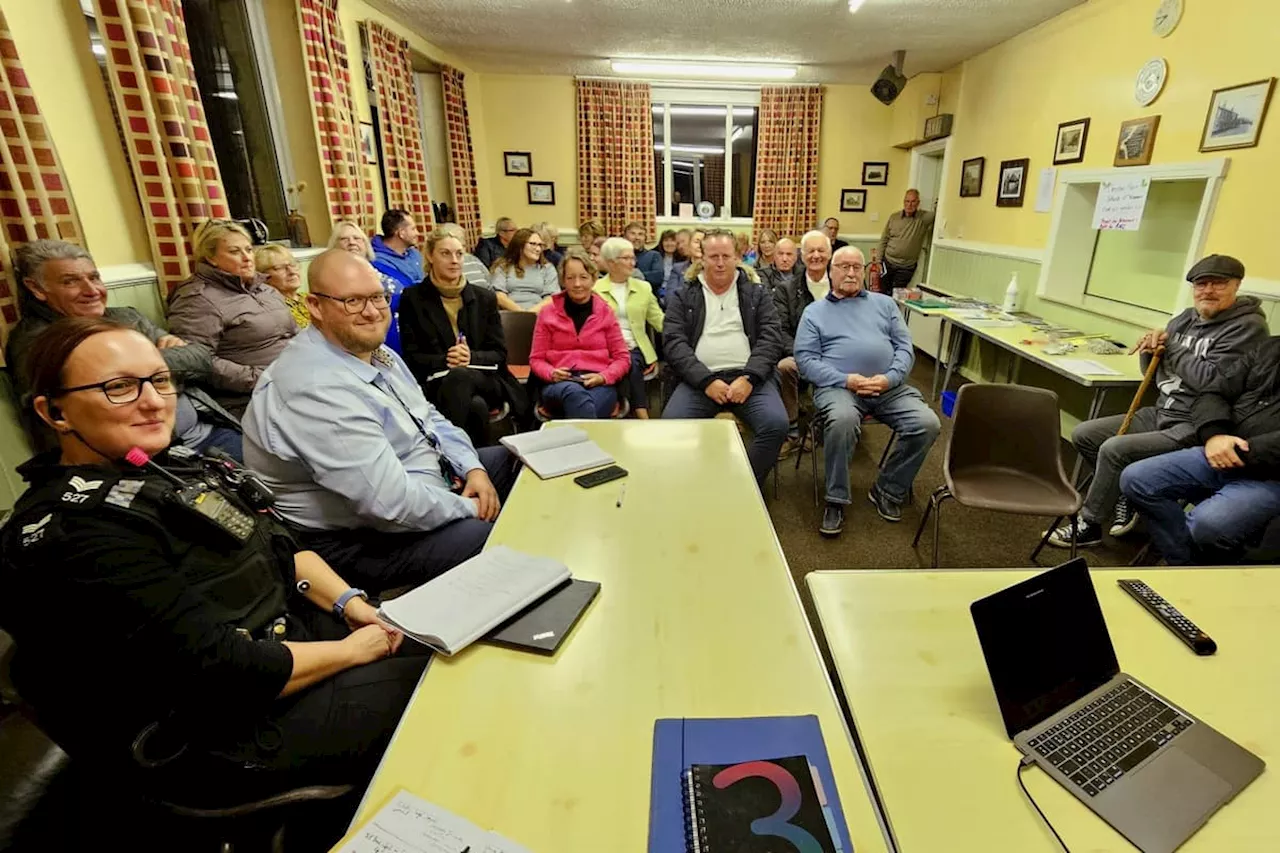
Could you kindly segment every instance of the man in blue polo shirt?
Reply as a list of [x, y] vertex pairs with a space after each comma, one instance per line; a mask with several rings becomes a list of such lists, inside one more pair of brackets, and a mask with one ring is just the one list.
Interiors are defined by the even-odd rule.
[[872, 415], [898, 434], [893, 451], [868, 496], [880, 516], [890, 522], [901, 521], [901, 507], [928, 452], [940, 432], [940, 423], [919, 392], [906, 382], [914, 361], [913, 341], [893, 298], [864, 290], [862, 282], [866, 261], [857, 247], [844, 247], [835, 252], [830, 269], [831, 293], [805, 308], [795, 338], [795, 356], [801, 375], [814, 386], [814, 402], [824, 418], [826, 504], [820, 534], [833, 537], [842, 533], [845, 507], [851, 503], [849, 468], [865, 416]]

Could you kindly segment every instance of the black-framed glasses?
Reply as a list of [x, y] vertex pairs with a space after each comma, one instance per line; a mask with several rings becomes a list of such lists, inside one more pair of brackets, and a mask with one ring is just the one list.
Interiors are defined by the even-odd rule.
[[363, 313], [367, 305], [371, 304], [378, 310], [388, 309], [389, 305], [389, 300], [385, 292], [375, 294], [367, 296], [336, 297], [312, 291], [313, 295], [343, 304], [347, 314], [355, 315]]
[[845, 262], [847, 263], [833, 263], [831, 267], [841, 269], [847, 272], [857, 272], [865, 269], [865, 265], [861, 263]]
[[117, 404], [127, 404], [139, 400], [143, 385], [150, 383], [157, 393], [163, 396], [176, 396], [181, 390], [180, 383], [174, 378], [171, 372], [166, 370], [158, 372], [148, 377], [117, 377], [103, 382], [55, 389], [53, 396], [58, 397], [74, 392], [90, 390], [101, 390], [110, 403]]

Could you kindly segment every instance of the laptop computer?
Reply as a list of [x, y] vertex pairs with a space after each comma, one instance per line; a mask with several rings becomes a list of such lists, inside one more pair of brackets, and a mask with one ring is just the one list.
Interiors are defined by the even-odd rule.
[[1263, 771], [1264, 762], [1190, 713], [1121, 671], [1084, 558], [1076, 559], [973, 603], [970, 609], [1007, 731], [1019, 750], [1145, 853], [1173, 852], [1217, 811]]
[[574, 578], [550, 592], [484, 638], [485, 642], [548, 655], [555, 653], [600, 590], [600, 583]]

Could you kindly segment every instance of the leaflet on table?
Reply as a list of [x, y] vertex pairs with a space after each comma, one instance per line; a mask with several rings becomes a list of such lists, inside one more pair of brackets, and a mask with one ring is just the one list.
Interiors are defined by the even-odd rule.
[[[497, 371], [497, 365], [467, 365], [467, 369], [490, 371]], [[444, 369], [428, 375], [428, 381], [432, 381], [446, 376], [450, 373], [450, 369]]]
[[335, 848], [332, 853], [477, 853], [532, 853], [528, 849], [495, 833], [483, 830], [459, 816], [402, 789], [390, 801]]
[[1053, 363], [1062, 368], [1081, 375], [1097, 375], [1120, 376], [1122, 372], [1092, 360], [1080, 359], [1058, 358]]

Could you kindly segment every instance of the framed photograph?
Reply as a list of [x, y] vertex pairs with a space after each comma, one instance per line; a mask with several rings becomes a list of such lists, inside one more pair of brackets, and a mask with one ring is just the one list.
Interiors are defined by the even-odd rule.
[[1117, 167], [1146, 165], [1150, 163], [1156, 135], [1161, 117], [1157, 115], [1122, 122], [1120, 129], [1113, 165]]
[[509, 151], [504, 153], [504, 175], [509, 176], [529, 176], [533, 175], [531, 152], [525, 152]]
[[360, 145], [364, 163], [370, 165], [378, 164], [374, 125], [368, 122], [360, 122]]
[[1000, 207], [1023, 207], [1026, 186], [1029, 170], [1029, 158], [1001, 161], [997, 191], [996, 205]]
[[1083, 162], [1090, 122], [1089, 117], [1063, 123], [1058, 126], [1053, 159], [1053, 166]]
[[840, 212], [865, 212], [867, 192], [863, 189], [845, 188], [841, 193]]
[[555, 195], [554, 182], [545, 181], [527, 181], [527, 187], [528, 203], [531, 205], [555, 205]]
[[888, 184], [889, 163], [885, 162], [864, 162], [862, 168], [862, 184], [883, 186]]
[[1212, 93], [1199, 150], [1203, 152], [1256, 146], [1276, 81], [1275, 77], [1240, 85], [1216, 90]]
[[963, 161], [962, 167], [960, 189], [960, 197], [981, 197], [985, 165], [984, 156]]

